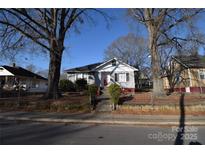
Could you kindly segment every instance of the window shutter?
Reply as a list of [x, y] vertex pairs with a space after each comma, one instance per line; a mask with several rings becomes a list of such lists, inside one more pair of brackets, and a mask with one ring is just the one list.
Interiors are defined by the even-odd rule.
[[119, 74], [115, 73], [115, 80], [117, 83], [118, 79], [118, 75]]
[[126, 80], [128, 83], [129, 79], [129, 73], [126, 73]]

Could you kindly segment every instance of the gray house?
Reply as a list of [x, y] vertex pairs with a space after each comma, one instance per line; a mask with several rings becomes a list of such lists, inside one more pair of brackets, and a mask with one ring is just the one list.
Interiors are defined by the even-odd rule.
[[134, 72], [139, 70], [123, 62], [116, 58], [114, 58], [107, 61], [101, 63], [97, 63], [84, 66], [65, 70], [67, 74], [67, 79], [73, 82], [74, 82], [78, 79], [82, 79], [83, 78], [87, 80], [88, 84], [95, 84], [102, 88], [108, 86], [112, 83], [116, 83], [120, 85], [122, 89], [130, 92], [134, 92], [135, 90], [135, 81]]

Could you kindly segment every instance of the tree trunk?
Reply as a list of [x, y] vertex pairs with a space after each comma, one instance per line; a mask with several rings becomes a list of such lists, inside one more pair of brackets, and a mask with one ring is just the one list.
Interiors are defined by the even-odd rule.
[[163, 85], [163, 81], [161, 77], [160, 64], [158, 52], [157, 47], [157, 32], [154, 26], [150, 26], [148, 27], [149, 33], [149, 47], [151, 54], [151, 63], [152, 67], [153, 81], [153, 96], [156, 97], [163, 96], [165, 95], [165, 91]]
[[60, 76], [61, 63], [62, 55], [62, 50], [61, 50], [57, 48], [53, 45], [52, 49], [51, 47], [50, 56], [49, 70], [48, 79], [48, 89], [46, 94], [46, 98], [49, 99], [56, 99], [60, 97], [60, 93], [58, 87]]
[[175, 85], [173, 79], [173, 74], [169, 73], [171, 74], [168, 74], [167, 79], [168, 79], [169, 87], [169, 94], [173, 93], [174, 91]]

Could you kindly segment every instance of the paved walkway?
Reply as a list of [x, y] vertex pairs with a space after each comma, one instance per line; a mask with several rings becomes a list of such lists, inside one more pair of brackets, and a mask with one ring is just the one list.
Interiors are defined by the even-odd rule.
[[[78, 123], [91, 124], [89, 123], [98, 124], [114, 124], [135, 125], [165, 125], [163, 126], [172, 125], [179, 125], [179, 121], [180, 117], [179, 116], [153, 115], [127, 115], [123, 114], [119, 115], [120, 114], [104, 113], [95, 113], [95, 112], [84, 114], [76, 114], [58, 113], [36, 112], [0, 112], [0, 119], [11, 120], [20, 120], [31, 121], [48, 122], [52, 122], [73, 123]], [[185, 125], [201, 125], [205, 126], [205, 116], [193, 116], [187, 115], [189, 116], [185, 116]]]
[[108, 89], [106, 88], [102, 90], [102, 94], [100, 96], [99, 95], [97, 99], [98, 99], [97, 107], [96, 108], [96, 112], [111, 112], [112, 110], [110, 101], [110, 97], [108, 91]]

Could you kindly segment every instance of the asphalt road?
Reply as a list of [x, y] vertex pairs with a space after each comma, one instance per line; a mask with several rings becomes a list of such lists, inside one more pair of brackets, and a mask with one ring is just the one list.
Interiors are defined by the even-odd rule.
[[[16, 121], [12, 121], [0, 120], [0, 144], [23, 145], [28, 145], [55, 144], [59, 145], [63, 144], [70, 145], [68, 144], [79, 145], [116, 145], [125, 145], [129, 144], [133, 145], [144, 144], [176, 144], [174, 143], [183, 144], [205, 144], [205, 127], [190, 127], [192, 126], [186, 127], [182, 130], [175, 126], [171, 127], [143, 126], [112, 125], [96, 125], [74, 124], [52, 123], [45, 123]], [[175, 141], [177, 137], [177, 142]], [[185, 130], [185, 133], [182, 131]]]

